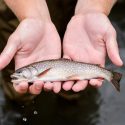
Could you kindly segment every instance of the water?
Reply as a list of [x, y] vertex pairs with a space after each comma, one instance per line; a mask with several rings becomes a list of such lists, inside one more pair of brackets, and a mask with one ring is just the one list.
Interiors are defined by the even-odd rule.
[[25, 122], [28, 120], [26, 119], [28, 118], [24, 117], [21, 119]]
[[[11, 101], [7, 98], [5, 96], [3, 93], [3, 89], [0, 89], [0, 125], [125, 125], [125, 82], [124, 84], [125, 78], [125, 68], [124, 66], [120, 68], [117, 67], [111, 64], [109, 60], [107, 58], [107, 68], [123, 73], [123, 77], [121, 81], [121, 92], [119, 93], [116, 91], [112, 85], [106, 82], [103, 84], [101, 88], [97, 89], [89, 86], [86, 90], [80, 93], [80, 96], [76, 94], [76, 98], [78, 96], [80, 97], [73, 100], [67, 100], [62, 97], [59, 95], [54, 94], [50, 92], [43, 92], [33, 101], [28, 104], [20, 104], [16, 102]], [[122, 4], [118, 4], [113, 10], [111, 16], [110, 14], [110, 18], [118, 34], [118, 39], [120, 51], [121, 58], [123, 59], [124, 65], [125, 63], [125, 14], [122, 12], [125, 12], [125, 5], [123, 2]], [[8, 36], [8, 32], [13, 30], [9, 27], [6, 34], [5, 33], [7, 39]], [[8, 74], [6, 72], [8, 71], [5, 70], [5, 78], [8, 78]], [[2, 81], [1, 75], [0, 73], [0, 77]], [[0, 23], [2, 23], [1, 19]], [[0, 37], [3, 41], [2, 37]], [[2, 31], [1, 34], [3, 33]]]
[[37, 115], [38, 113], [38, 111], [34, 111], [34, 115]]

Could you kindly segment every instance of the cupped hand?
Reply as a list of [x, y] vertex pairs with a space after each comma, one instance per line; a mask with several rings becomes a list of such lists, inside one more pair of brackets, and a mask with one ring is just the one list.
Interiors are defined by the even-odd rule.
[[[0, 56], [0, 69], [2, 69], [9, 64], [13, 57], [15, 58], [15, 69], [17, 69], [28, 64], [38, 61], [42, 60], [51, 59], [56, 59], [61, 57], [61, 44], [60, 39], [55, 27], [51, 21], [41, 21], [40, 19], [36, 19], [30, 18], [28, 19], [24, 19], [19, 25], [15, 31], [9, 38], [6, 46]], [[51, 82], [46, 83], [42, 83], [36, 82], [32, 85], [29, 88], [28, 83], [23, 82], [21, 83], [17, 84], [19, 85], [13, 84], [13, 85], [16, 91], [20, 93], [25, 93], [28, 91], [33, 94], [39, 94], [43, 88], [49, 90], [53, 89], [55, 93], [56, 92], [59, 92], [61, 88], [61, 84], [60, 82], [56, 83], [49, 83]]]
[[[97, 12], [91, 12], [81, 15], [76, 15], [72, 18], [67, 27], [67, 30], [66, 30], [63, 42], [63, 48], [64, 58], [68, 58], [73, 60], [83, 62], [95, 64], [100, 64], [100, 66], [104, 67], [106, 54], [107, 53], [109, 57], [114, 64], [118, 66], [121, 66], [122, 64], [122, 60], [120, 59], [117, 42], [116, 37], [116, 32], [109, 20], [107, 16], [105, 14]], [[102, 80], [98, 79], [92, 79], [89, 81], [85, 80], [81, 81], [77, 81], [74, 85], [74, 81], [69, 82], [65, 82], [62, 87], [66, 90], [70, 90], [71, 89], [77, 92], [85, 89], [89, 83], [94, 86], [101, 86], [102, 82]]]

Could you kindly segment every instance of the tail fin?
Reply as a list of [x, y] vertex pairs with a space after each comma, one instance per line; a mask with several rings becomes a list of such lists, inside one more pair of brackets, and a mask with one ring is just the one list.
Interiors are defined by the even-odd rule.
[[113, 77], [111, 81], [113, 85], [114, 85], [118, 92], [119, 91], [120, 93], [120, 81], [122, 77], [122, 74], [115, 72], [111, 72], [113, 73]]

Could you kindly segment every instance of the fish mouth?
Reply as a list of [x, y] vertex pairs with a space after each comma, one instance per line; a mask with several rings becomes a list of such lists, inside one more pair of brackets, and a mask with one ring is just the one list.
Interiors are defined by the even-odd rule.
[[14, 73], [15, 74], [13, 74], [10, 76], [11, 78], [16, 80], [16, 78], [17, 80], [20, 76]]
[[25, 81], [27, 81], [27, 79], [18, 74], [14, 73], [10, 76], [11, 78], [11, 82], [14, 83], [19, 83]]

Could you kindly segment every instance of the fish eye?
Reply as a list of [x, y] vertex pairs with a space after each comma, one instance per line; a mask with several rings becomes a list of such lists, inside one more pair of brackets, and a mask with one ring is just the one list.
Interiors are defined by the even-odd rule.
[[16, 72], [17, 73], [21, 75], [21, 73], [22, 75], [25, 70], [24, 68], [19, 68], [21, 69], [17, 69]]
[[23, 72], [19, 70], [17, 70], [17, 71], [15, 72], [19, 74]]

